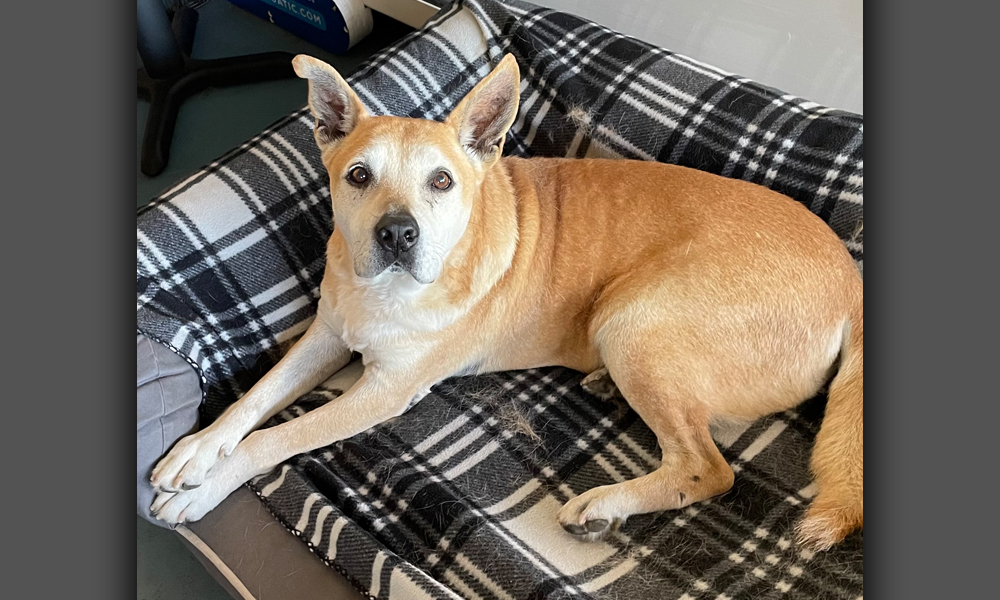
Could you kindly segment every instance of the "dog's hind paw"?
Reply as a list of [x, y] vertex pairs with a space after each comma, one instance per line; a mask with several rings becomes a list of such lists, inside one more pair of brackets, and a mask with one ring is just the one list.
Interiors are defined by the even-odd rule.
[[559, 511], [557, 519], [563, 529], [580, 540], [589, 542], [598, 541], [619, 528], [625, 522], [625, 517], [619, 517], [604, 509], [601, 500], [602, 492], [601, 488], [595, 488], [568, 501]]
[[606, 367], [602, 367], [586, 376], [581, 382], [581, 386], [589, 393], [603, 400], [608, 400], [619, 399], [623, 397], [611, 377]]
[[863, 517], [855, 507], [832, 506], [822, 502], [822, 498], [817, 498], [809, 508], [805, 516], [796, 526], [796, 532], [797, 542], [802, 546], [814, 551], [825, 551], [841, 541], [849, 534], [863, 526]]

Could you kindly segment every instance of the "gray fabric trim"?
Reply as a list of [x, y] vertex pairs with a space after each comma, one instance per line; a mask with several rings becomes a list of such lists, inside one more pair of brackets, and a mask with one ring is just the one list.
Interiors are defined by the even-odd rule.
[[201, 402], [202, 394], [198, 374], [185, 360], [162, 345], [151, 340], [145, 336], [137, 334], [137, 514], [155, 525], [165, 527], [152, 516], [149, 509], [155, 495], [149, 480], [153, 468], [161, 456], [181, 437], [197, 430], [199, 421], [198, 409]]

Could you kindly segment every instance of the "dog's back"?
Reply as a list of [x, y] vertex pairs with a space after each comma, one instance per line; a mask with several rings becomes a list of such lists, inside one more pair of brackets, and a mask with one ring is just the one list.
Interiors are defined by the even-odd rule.
[[[788, 336], [787, 323], [795, 320], [805, 328], [832, 330], [861, 299], [861, 281], [850, 255], [836, 235], [817, 217], [792, 199], [757, 185], [678, 166], [644, 162], [591, 159], [506, 158], [502, 164], [510, 180], [518, 217], [518, 250], [507, 278], [518, 282], [496, 287], [495, 294], [510, 294], [519, 289], [540, 299], [517, 298], [528, 310], [524, 320], [558, 338], [567, 352], [558, 363], [589, 372], [596, 355], [582, 356], [581, 347], [591, 346], [608, 317], [641, 299], [650, 310], [668, 311], [684, 306], [684, 312], [675, 312], [672, 318], [685, 319], [705, 336], [729, 322], [777, 318], [787, 325], [764, 330]], [[713, 348], [728, 340], [713, 340]]]

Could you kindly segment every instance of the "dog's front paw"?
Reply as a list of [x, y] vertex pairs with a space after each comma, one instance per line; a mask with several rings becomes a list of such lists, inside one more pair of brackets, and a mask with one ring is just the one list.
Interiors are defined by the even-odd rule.
[[628, 515], [620, 516], [605, 496], [606, 489], [613, 486], [602, 486], [588, 491], [568, 501], [560, 510], [557, 515], [557, 519], [564, 530], [584, 541], [598, 541], [610, 533], [618, 529]]
[[181, 492], [196, 488], [204, 483], [211, 469], [222, 459], [229, 455], [240, 441], [213, 431], [209, 428], [181, 439], [155, 467], [150, 480], [156, 491]]
[[198, 521], [225, 499], [235, 488], [230, 489], [213, 479], [197, 488], [178, 492], [170, 492], [162, 491], [158, 492], [150, 510], [157, 519], [169, 525], [173, 526], [189, 522]]

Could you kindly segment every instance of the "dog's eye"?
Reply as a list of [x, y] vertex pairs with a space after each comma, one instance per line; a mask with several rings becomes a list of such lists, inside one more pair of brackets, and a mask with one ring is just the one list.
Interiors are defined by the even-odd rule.
[[443, 171], [439, 171], [434, 177], [432, 181], [432, 185], [439, 190], [446, 190], [451, 187], [452, 183], [451, 177], [447, 172]]
[[348, 174], [348, 180], [355, 185], [363, 185], [367, 184], [370, 178], [370, 174], [365, 167], [358, 165], [351, 168]]

